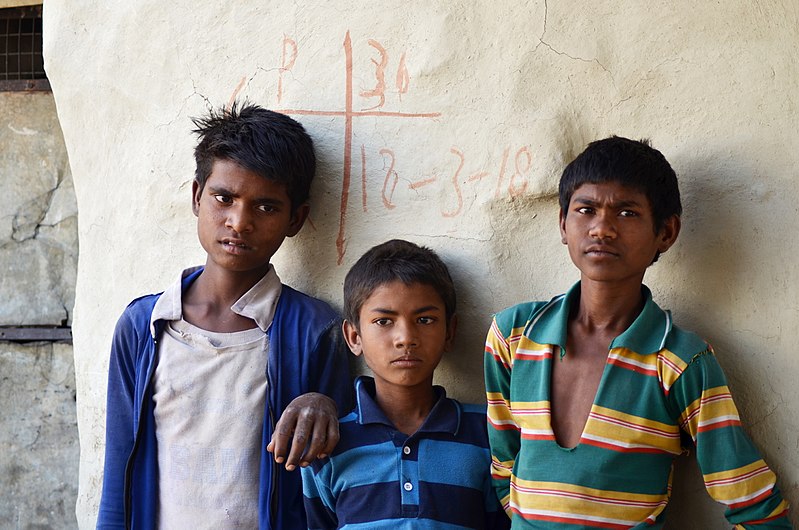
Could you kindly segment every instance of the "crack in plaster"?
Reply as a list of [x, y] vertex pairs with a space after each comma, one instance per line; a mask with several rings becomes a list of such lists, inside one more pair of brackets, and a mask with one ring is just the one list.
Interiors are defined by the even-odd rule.
[[[641, 95], [638, 92], [638, 88], [642, 83], [651, 79], [652, 74], [667, 63], [683, 61], [679, 58], [670, 58], [662, 61], [653, 67], [647, 70], [645, 74], [631, 87], [629, 91], [630, 95], [621, 99], [615, 103], [608, 109], [608, 114], [624, 103], [632, 99], [637, 95]], [[607, 113], [602, 115], [603, 117], [607, 115]]]
[[189, 99], [194, 96], [199, 96], [206, 104], [209, 108], [213, 108], [212, 104], [208, 97], [199, 92], [198, 92], [195, 80], [192, 77], [191, 80], [193, 89], [193, 93], [184, 100], [184, 104]]
[[34, 439], [29, 443], [28, 443], [23, 446], [27, 449], [30, 449], [34, 447], [38, 441], [41, 436], [41, 427], [37, 426], [36, 428], [35, 435]]
[[[18, 243], [37, 238], [42, 227], [53, 228], [71, 218], [75, 217], [75, 215], [68, 216], [54, 223], [48, 224], [43, 222], [47, 215], [53, 207], [53, 202], [56, 196], [56, 192], [60, 189], [64, 181], [65, 176], [63, 171], [56, 171], [56, 183], [54, 187], [26, 202], [14, 215], [12, 222], [12, 241]], [[24, 218], [27, 212], [25, 207], [39, 205], [43, 206], [38, 213], [35, 222], [27, 221]], [[33, 231], [30, 235], [20, 234], [23, 232], [27, 232], [31, 224], [34, 224]], [[0, 248], [7, 246], [7, 243]]]
[[[39, 234], [40, 229], [49, 209], [53, 197], [58, 186], [44, 193], [29, 201], [15, 213], [12, 222], [12, 240], [18, 243], [37, 238]], [[34, 220], [26, 219], [26, 215], [30, 212], [24, 207], [31, 206], [41, 205], [46, 202], [46, 207], [41, 207]], [[45, 196], [45, 200], [38, 200]], [[33, 224], [33, 230], [29, 229]]]
[[547, 0], [544, 0], [544, 13], [543, 28], [541, 34], [538, 38], [539, 44], [534, 47], [533, 52], [538, 49], [540, 45], [544, 45], [551, 51], [558, 55], [567, 57], [568, 58], [577, 61], [589, 63], [595, 63], [610, 76], [611, 80], [615, 87], [615, 79], [611, 71], [602, 63], [596, 58], [588, 59], [571, 55], [555, 48], [550, 44], [544, 40], [547, 31], [548, 11], [548, 4]]
[[407, 235], [414, 237], [423, 238], [443, 239], [457, 241], [472, 241], [480, 243], [484, 243], [489, 242], [493, 239], [494, 235], [493, 233], [489, 238], [464, 237], [454, 236], [455, 235], [441, 234], [434, 235], [428, 234], [420, 234], [412, 233]]
[[775, 413], [780, 406], [784, 405], [784, 401], [781, 400], [780, 403], [772, 407], [768, 412], [761, 416], [757, 419], [749, 422], [749, 428], [753, 429], [764, 422]]

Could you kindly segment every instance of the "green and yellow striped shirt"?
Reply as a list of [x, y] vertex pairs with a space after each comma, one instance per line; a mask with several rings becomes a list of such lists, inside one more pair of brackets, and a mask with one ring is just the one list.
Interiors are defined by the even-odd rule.
[[650, 291], [644, 286], [645, 307], [630, 327], [612, 341], [602, 378], [579, 444], [570, 450], [559, 446], [552, 431], [550, 413], [550, 376], [555, 346], [565, 353], [569, 306], [579, 298], [579, 282], [567, 293], [546, 302], [523, 303], [496, 314], [486, 342], [485, 369], [493, 478], [497, 494], [517, 529], [611, 528], [661, 528], [670, 492], [674, 458], [682, 452], [681, 430], [692, 438], [706, 487], [712, 497], [727, 506], [726, 519], [738, 528], [792, 528], [787, 518], [788, 507], [775, 484], [775, 477], [744, 432], [723, 373], [710, 346], [700, 338], [673, 325], [669, 311], [663, 311], [653, 302]]

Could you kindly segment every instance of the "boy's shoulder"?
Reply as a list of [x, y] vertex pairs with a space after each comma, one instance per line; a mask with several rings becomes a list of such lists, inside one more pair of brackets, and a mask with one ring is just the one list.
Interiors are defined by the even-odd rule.
[[455, 438], [457, 442], [464, 443], [483, 448], [488, 449], [489, 445], [488, 439], [486, 418], [487, 408], [485, 404], [462, 403], [458, 401], [453, 400], [461, 409], [461, 414], [460, 423]]
[[485, 415], [487, 406], [484, 404], [466, 403], [462, 403], [456, 400], [452, 400], [460, 404], [460, 405], [464, 414], [470, 414]]
[[339, 315], [327, 302], [302, 292], [283, 283], [278, 301], [278, 308], [288, 313], [294, 313], [299, 314], [306, 318], [329, 320], [338, 319]]
[[151, 316], [156, 302], [163, 293], [158, 293], [145, 295], [135, 298], [128, 304], [123, 312], [120, 322], [125, 321], [137, 326], [149, 326]]
[[498, 312], [494, 316], [494, 321], [500, 332], [506, 338], [514, 334], [514, 330], [518, 330], [519, 334], [531, 322], [535, 320], [540, 313], [551, 304], [562, 298], [565, 295], [560, 295], [549, 301], [529, 301], [520, 303], [506, 308]]
[[680, 360], [677, 364], [688, 363], [697, 355], [712, 352], [710, 344], [696, 333], [685, 329], [675, 324], [670, 310], [664, 309], [655, 301], [650, 290], [644, 285], [644, 291], [646, 295], [646, 304], [638, 320], [644, 321], [637, 329], [645, 331], [648, 339], [651, 344], [652, 351], [643, 351], [639, 353], [653, 353], [664, 354], [668, 357], [670, 353], [674, 361]]
[[688, 364], [695, 356], [709, 352], [712, 353], [712, 348], [709, 343], [696, 333], [673, 324], [663, 344], [663, 349], [675, 355], [684, 363]]

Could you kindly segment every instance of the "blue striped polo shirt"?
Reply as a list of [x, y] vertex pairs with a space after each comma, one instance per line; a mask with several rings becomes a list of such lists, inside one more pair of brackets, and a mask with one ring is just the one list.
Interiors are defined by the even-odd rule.
[[374, 399], [375, 387], [372, 377], [361, 376], [356, 381], [357, 406], [354, 411], [340, 420], [340, 441], [330, 457], [318, 460], [302, 471], [304, 499], [309, 529], [432, 529], [509, 529], [509, 520], [500, 506], [491, 486], [490, 468], [491, 460], [487, 441], [485, 407], [461, 403], [447, 397], [443, 387], [434, 387], [438, 399], [422, 426], [410, 436], [398, 431], [387, 418]]

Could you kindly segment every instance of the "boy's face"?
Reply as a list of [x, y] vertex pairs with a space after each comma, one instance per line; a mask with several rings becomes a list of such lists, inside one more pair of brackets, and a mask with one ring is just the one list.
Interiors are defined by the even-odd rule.
[[560, 211], [560, 230], [563, 243], [567, 245], [571, 259], [581, 272], [583, 279], [598, 281], [642, 281], [644, 274], [657, 252], [666, 252], [676, 240], [680, 227], [680, 219], [676, 215], [666, 220], [663, 228], [655, 233], [652, 210], [647, 198], [643, 193], [615, 182], [596, 184], [587, 183], [578, 187], [571, 197], [567, 212]]
[[259, 278], [268, 271], [270, 260], [286, 237], [294, 236], [301, 228], [308, 213], [308, 204], [300, 205], [292, 215], [291, 202], [284, 185], [264, 178], [229, 160], [217, 159], [202, 191], [195, 180], [193, 187], [193, 211], [198, 219], [198, 231], [199, 239], [208, 256], [206, 268], [217, 268], [230, 272], [251, 274], [254, 278]]
[[455, 333], [456, 321], [454, 315], [448, 323], [443, 300], [433, 287], [425, 284], [417, 283], [406, 285], [399, 280], [379, 286], [366, 300], [359, 312], [360, 322], [358, 328], [351, 322], [345, 320], [343, 327], [346, 341], [355, 355], [364, 355], [366, 363], [374, 373], [376, 388], [379, 393], [389, 387], [413, 387], [432, 384], [433, 373], [445, 351], [449, 350]]

